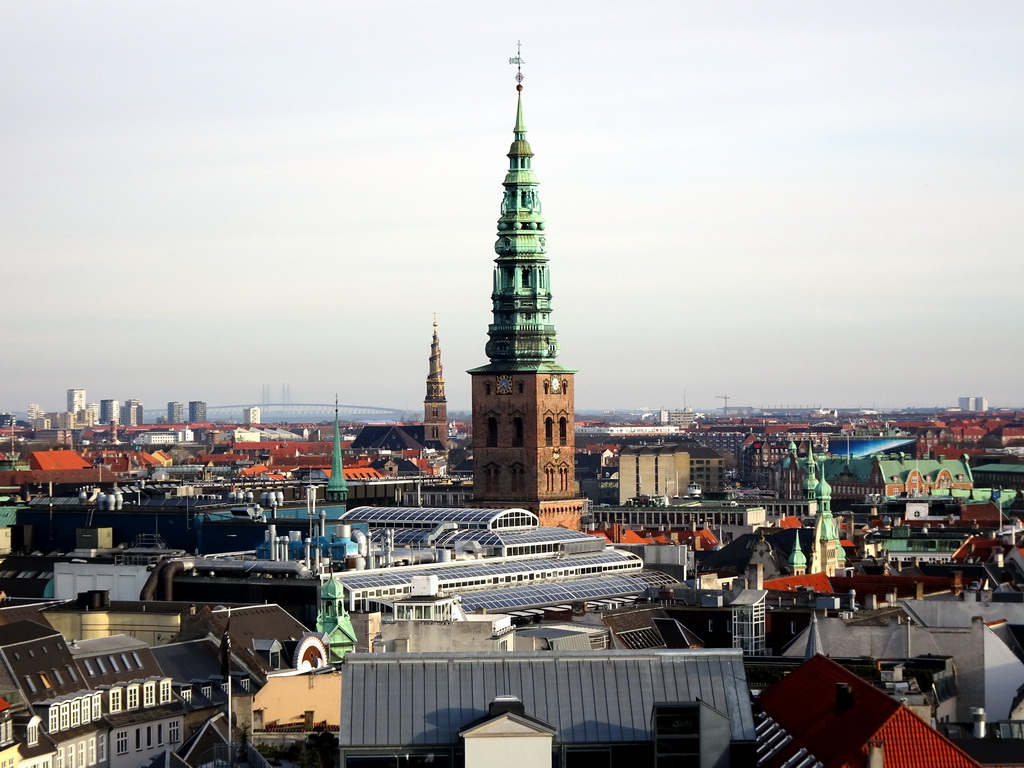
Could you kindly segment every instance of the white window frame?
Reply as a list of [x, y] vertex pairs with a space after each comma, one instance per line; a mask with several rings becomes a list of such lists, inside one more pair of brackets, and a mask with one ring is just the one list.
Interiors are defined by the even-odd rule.
[[172, 701], [172, 682], [169, 678], [160, 681], [160, 697], [159, 695], [160, 704], [165, 704]]
[[177, 719], [169, 721], [168, 736], [169, 744], [175, 744], [180, 742], [181, 738], [181, 721]]
[[119, 687], [110, 689], [109, 694], [109, 713], [119, 713], [122, 709], [123, 690]]
[[154, 682], [146, 682], [143, 686], [143, 706], [147, 708], [155, 706], [156, 701], [156, 686]]
[[127, 686], [127, 691], [126, 710], [131, 711], [139, 708], [139, 685], [136, 684]]
[[59, 706], [55, 704], [49, 706], [48, 712], [49, 716], [48, 718], [49, 722], [48, 731], [50, 733], [55, 733], [60, 730], [59, 723]]

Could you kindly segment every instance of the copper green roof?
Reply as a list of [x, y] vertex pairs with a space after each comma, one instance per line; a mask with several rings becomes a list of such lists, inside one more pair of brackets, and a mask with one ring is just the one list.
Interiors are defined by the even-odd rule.
[[521, 93], [518, 97], [513, 141], [508, 154], [509, 168], [503, 182], [504, 192], [494, 249], [496, 254], [492, 290], [492, 321], [489, 326], [485, 351], [490, 363], [474, 369], [470, 373], [499, 372], [574, 372], [557, 364], [558, 346], [556, 328], [552, 319], [552, 295], [548, 269], [546, 223], [543, 217], [537, 179], [532, 168], [533, 152], [527, 140]]

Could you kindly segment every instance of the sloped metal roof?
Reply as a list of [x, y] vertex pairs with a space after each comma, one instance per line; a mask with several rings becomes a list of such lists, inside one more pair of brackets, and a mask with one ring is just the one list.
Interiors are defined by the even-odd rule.
[[741, 650], [699, 650], [651, 651], [576, 651], [374, 654], [348, 654], [342, 666], [342, 710], [340, 743], [354, 747], [386, 747], [457, 744], [460, 730], [487, 714], [489, 703], [498, 695], [514, 695], [523, 702], [527, 714], [554, 726], [556, 743], [602, 743], [651, 741], [652, 705], [663, 702], [702, 701], [729, 717], [732, 740], [754, 741], [756, 736]]

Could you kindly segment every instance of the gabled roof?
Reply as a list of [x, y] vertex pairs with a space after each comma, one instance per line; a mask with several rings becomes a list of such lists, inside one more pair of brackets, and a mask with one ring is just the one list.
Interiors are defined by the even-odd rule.
[[342, 709], [340, 743], [356, 747], [458, 744], [460, 731], [487, 715], [491, 701], [502, 695], [516, 696], [523, 704], [526, 713], [554, 727], [558, 744], [635, 742], [651, 740], [653, 704], [700, 700], [729, 718], [732, 741], [754, 741], [755, 733], [741, 650], [698, 650], [674, 651], [582, 651], [425, 653], [407, 654], [347, 654], [342, 669]]
[[[920, 768], [979, 768], [979, 764], [900, 703], [824, 656], [817, 655], [761, 694], [763, 711], [781, 726], [793, 738], [761, 766], [765, 768], [780, 766], [804, 748], [827, 768], [861, 768], [867, 764], [868, 742], [876, 739], [884, 742], [884, 765]], [[841, 685], [849, 687], [843, 691], [837, 689]]]
[[76, 452], [69, 450], [58, 450], [54, 451], [37, 451], [30, 453], [28, 458], [30, 469], [47, 471], [91, 469], [92, 465]]

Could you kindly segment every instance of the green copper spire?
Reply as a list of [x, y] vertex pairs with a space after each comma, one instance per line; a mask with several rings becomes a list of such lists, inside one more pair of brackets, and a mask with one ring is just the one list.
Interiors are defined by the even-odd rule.
[[807, 560], [805, 553], [803, 551], [800, 539], [800, 529], [796, 529], [793, 549], [789, 558], [789, 565], [792, 571], [806, 568]]
[[803, 487], [806, 493], [806, 498], [815, 498], [815, 494], [818, 484], [816, 476], [817, 465], [813, 453], [813, 446], [809, 440], [808, 447], [808, 453], [805, 468], [805, 477], [803, 483]]
[[327, 485], [325, 494], [327, 501], [345, 503], [347, 502], [348, 490], [344, 475], [340, 436], [337, 397], [336, 402], [334, 426], [334, 438], [331, 466], [331, 475]]
[[471, 372], [504, 371], [572, 372], [556, 364], [558, 346], [552, 312], [545, 227], [537, 180], [532, 168], [533, 153], [526, 136], [521, 93], [523, 86], [517, 85], [518, 94], [514, 138], [508, 153], [509, 167], [503, 183], [504, 193], [497, 228], [496, 254], [492, 292], [492, 321], [488, 328], [488, 341], [484, 349], [491, 363]]

